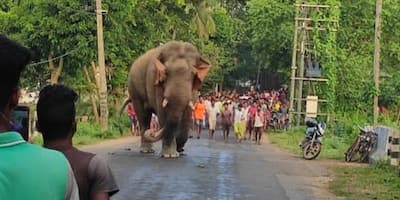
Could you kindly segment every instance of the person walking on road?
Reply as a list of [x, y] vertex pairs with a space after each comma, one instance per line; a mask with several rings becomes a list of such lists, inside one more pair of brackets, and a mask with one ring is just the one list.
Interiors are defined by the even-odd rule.
[[242, 109], [242, 105], [240, 103], [234, 111], [234, 130], [238, 144], [239, 142], [240, 144], [244, 136], [245, 131], [246, 115]]
[[215, 106], [215, 101], [213, 100], [211, 100], [211, 103], [207, 110], [208, 119], [209, 125], [209, 139], [213, 139], [216, 127], [216, 123], [217, 117], [219, 113], [219, 109]]
[[221, 120], [223, 132], [223, 135], [225, 143], [229, 142], [228, 141], [230, 129], [232, 125], [233, 119], [233, 114], [228, 108], [228, 103], [224, 103], [224, 109], [222, 113], [221, 114]]
[[97, 155], [79, 150], [73, 146], [72, 139], [76, 130], [75, 113], [76, 115], [75, 102], [77, 99], [77, 94], [71, 89], [62, 85], [48, 85], [40, 91], [39, 98], [37, 105], [37, 112], [38, 118], [37, 125], [38, 129], [42, 134], [44, 142], [44, 147], [62, 152], [68, 160], [71, 165], [75, 175], [79, 189], [79, 195], [81, 200], [108, 200], [114, 194], [119, 191], [112, 173], [106, 161]]
[[200, 139], [200, 137], [203, 121], [205, 115], [206, 109], [205, 105], [203, 102], [203, 101], [202, 97], [200, 97], [194, 106], [194, 115], [195, 125], [195, 129], [197, 133], [197, 139]]
[[131, 101], [128, 105], [128, 115], [131, 121], [131, 134], [134, 136], [139, 136], [139, 129], [137, 117], [135, 112], [134, 107], [132, 102]]
[[[252, 134], [254, 130], [254, 126], [255, 116], [257, 110], [257, 106], [255, 100], [249, 107], [247, 115], [248, 115], [247, 127], [248, 135], [248, 140], [251, 141], [252, 139]], [[255, 141], [255, 138], [254, 139]]]
[[11, 118], [14, 108], [18, 105], [20, 90], [18, 86], [20, 75], [30, 61], [31, 54], [27, 48], [7, 38], [6, 36], [0, 35], [0, 199], [5, 200], [79, 200], [78, 188], [71, 167], [63, 154], [59, 152], [43, 148], [26, 142], [18, 132], [12, 131], [16, 129], [12, 126]]
[[264, 126], [263, 121], [264, 123], [264, 115], [262, 111], [260, 106], [258, 106], [257, 109], [255, 116], [254, 125], [255, 132], [256, 144], [261, 145], [262, 129]]

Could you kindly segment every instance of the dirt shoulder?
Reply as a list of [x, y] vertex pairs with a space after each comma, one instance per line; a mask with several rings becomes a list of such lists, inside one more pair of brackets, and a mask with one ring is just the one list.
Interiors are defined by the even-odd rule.
[[330, 189], [330, 184], [336, 176], [333, 170], [332, 172], [332, 167], [339, 166], [360, 166], [357, 164], [351, 163], [347, 163], [336, 160], [322, 160], [318, 159], [309, 161], [308, 160], [304, 160], [301, 156], [294, 153], [289, 150], [280, 147], [276, 144], [272, 144], [267, 134], [262, 137], [264, 142], [263, 149], [266, 151], [271, 151], [273, 148], [274, 153], [278, 154], [282, 157], [288, 157], [295, 160], [299, 163], [299, 166], [306, 166], [306, 168], [312, 169], [313, 173], [308, 173], [307, 170], [304, 170], [304, 174], [301, 175], [303, 180], [308, 184], [307, 187], [311, 189], [316, 199], [326, 199], [331, 200], [336, 199], [345, 199], [347, 198], [337, 196], [332, 193]]
[[140, 137], [136, 136], [126, 136], [116, 139], [105, 140], [94, 144], [87, 145], [83, 145], [79, 147], [81, 149], [87, 151], [95, 152], [100, 154], [104, 154], [109, 153], [114, 150], [119, 149], [128, 148], [127, 145], [132, 146], [132, 145], [137, 146], [138, 146], [140, 141]]

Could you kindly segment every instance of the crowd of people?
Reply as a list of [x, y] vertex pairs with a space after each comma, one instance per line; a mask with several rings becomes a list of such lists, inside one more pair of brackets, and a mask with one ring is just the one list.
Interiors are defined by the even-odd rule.
[[262, 134], [271, 126], [275, 126], [275, 123], [284, 126], [288, 124], [288, 112], [287, 87], [284, 85], [277, 90], [267, 91], [261, 91], [251, 90], [241, 94], [234, 90], [230, 91], [225, 91], [208, 95], [201, 96], [193, 107], [194, 135], [199, 139], [201, 134], [201, 130], [205, 128], [209, 128], [209, 139], [213, 139], [217, 128], [221, 129], [224, 141], [227, 142], [232, 128], [237, 141], [239, 143], [245, 140], [255, 141], [256, 144], [261, 144]]
[[[283, 128], [288, 125], [288, 115], [287, 86], [283, 85], [277, 90], [258, 92], [260, 91], [251, 90], [241, 94], [233, 90], [229, 90], [213, 94], [200, 96], [198, 100], [193, 106], [193, 112], [192, 116], [193, 122], [192, 129], [189, 138], [195, 137], [200, 139], [202, 129], [208, 129], [208, 138], [213, 140], [216, 130], [222, 130], [222, 136], [225, 142], [228, 142], [230, 132], [233, 130], [237, 142], [240, 143], [244, 140], [253, 140], [257, 144], [261, 144], [262, 134], [267, 131], [269, 127], [276, 128]], [[139, 126], [136, 114], [132, 103], [128, 103], [128, 114], [132, 123], [131, 131], [133, 136], [139, 136]], [[155, 130], [159, 128], [157, 116], [153, 114], [151, 120], [150, 128]]]
[[20, 91], [19, 86], [20, 75], [30, 61], [31, 55], [30, 50], [0, 34], [0, 199], [15, 200], [27, 199], [32, 200], [53, 200], [57, 199], [76, 200], [107, 200], [119, 190], [113, 175], [106, 161], [97, 155], [79, 150], [72, 145], [72, 139], [77, 128], [75, 119], [76, 111], [75, 102], [77, 98], [77, 93], [64, 85], [50, 85], [43, 88], [40, 92], [37, 107], [37, 130], [42, 133], [44, 143], [43, 147], [32, 144], [23, 139], [18, 129], [12, 122], [12, 114], [19, 102]]

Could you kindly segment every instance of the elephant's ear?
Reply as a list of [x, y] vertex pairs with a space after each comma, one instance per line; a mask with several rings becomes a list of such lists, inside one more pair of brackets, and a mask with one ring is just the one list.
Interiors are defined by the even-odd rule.
[[162, 83], [164, 81], [165, 81], [167, 75], [166, 73], [166, 69], [165, 65], [158, 59], [155, 59], [155, 84], [158, 85]]
[[193, 70], [195, 74], [196, 74], [193, 85], [193, 90], [199, 90], [201, 87], [201, 85], [209, 71], [211, 66], [209, 62], [202, 58], [200, 58], [200, 63], [193, 67]]

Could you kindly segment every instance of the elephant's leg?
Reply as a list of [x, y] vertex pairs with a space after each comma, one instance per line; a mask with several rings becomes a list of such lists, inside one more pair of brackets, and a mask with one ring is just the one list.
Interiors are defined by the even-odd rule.
[[162, 147], [161, 156], [165, 158], [174, 158], [179, 157], [179, 153], [176, 151], [177, 147], [176, 142], [176, 138], [177, 132], [179, 128], [179, 120], [176, 118], [169, 117], [165, 123], [163, 134], [162, 143]]
[[184, 113], [182, 121], [181, 121], [176, 140], [177, 147], [177, 151], [180, 153], [184, 151], [183, 147], [187, 141], [191, 125], [192, 125], [191, 110], [191, 108], [187, 108]]
[[150, 128], [150, 124], [152, 113], [151, 111], [144, 109], [144, 103], [139, 101], [132, 101], [134, 102], [134, 106], [138, 119], [140, 128], [141, 140], [141, 148], [140, 152], [143, 153], [153, 153], [155, 152], [152, 147], [152, 143], [143, 141], [145, 140], [143, 136], [145, 131]]
[[179, 157], [179, 153], [175, 150], [177, 149], [176, 140], [174, 137], [171, 142], [168, 144], [164, 143], [164, 139], [163, 141], [161, 155], [161, 157], [168, 158], [175, 158]]

